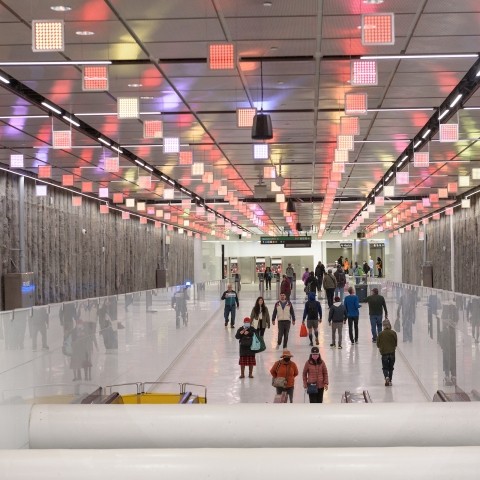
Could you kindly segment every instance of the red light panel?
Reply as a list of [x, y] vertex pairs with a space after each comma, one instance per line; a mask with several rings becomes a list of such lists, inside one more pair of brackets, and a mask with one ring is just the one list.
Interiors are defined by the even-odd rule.
[[459, 133], [458, 124], [440, 124], [440, 129], [439, 138], [440, 142], [454, 142], [458, 141], [459, 137]]
[[439, 201], [439, 195], [435, 193], [431, 193], [433, 194], [429, 194], [429, 198], [431, 203], [438, 203]]
[[360, 131], [359, 118], [352, 116], [342, 116], [340, 119], [340, 135], [359, 135]]
[[210, 69], [214, 70], [221, 69], [234, 69], [234, 48], [233, 44], [223, 43], [221, 44], [209, 44], [209, 65]]
[[117, 157], [106, 157], [104, 160], [104, 170], [107, 172], [115, 173], [119, 171], [119, 158]]
[[113, 203], [118, 204], [119, 204], [123, 203], [124, 199], [124, 197], [122, 193], [114, 193], [113, 196]]
[[140, 217], [140, 224], [147, 224], [148, 220], [146, 217]]
[[365, 93], [361, 93], [357, 94], [347, 93], [345, 96], [345, 115], [364, 115], [368, 113], [368, 95]]
[[71, 130], [54, 130], [52, 133], [53, 137], [52, 141], [54, 149], [67, 149], [71, 148]]
[[93, 191], [93, 182], [82, 182], [81, 187], [81, 191], [84, 193], [92, 193]]
[[372, 60], [355, 60], [351, 62], [351, 85], [359, 86], [378, 85], [377, 66], [376, 61]]
[[143, 133], [144, 138], [162, 138], [163, 136], [163, 122], [158, 120], [147, 120], [149, 121], [144, 121], [144, 135]]
[[64, 51], [64, 24], [63, 20], [32, 20], [32, 51], [37, 52], [59, 52]]
[[74, 176], [72, 175], [63, 175], [62, 178], [62, 185], [65, 186], [73, 186], [74, 184]]
[[189, 151], [183, 151], [179, 152], [179, 164], [182, 165], [192, 165], [193, 161], [193, 152]]
[[382, 13], [383, 14], [368, 14], [362, 15], [362, 45], [370, 46], [371, 45], [392, 45], [395, 43], [394, 28], [394, 14], [390, 13], [386, 14]]
[[109, 87], [108, 74], [108, 66], [83, 66], [82, 87], [83, 91], [108, 91]]
[[247, 127], [251, 128], [253, 123], [253, 119], [257, 112], [258, 111], [254, 108], [241, 108], [237, 109], [237, 127], [241, 128], [243, 127]]
[[52, 168], [50, 165], [46, 165], [44, 166], [39, 166], [38, 169], [38, 178], [51, 178]]

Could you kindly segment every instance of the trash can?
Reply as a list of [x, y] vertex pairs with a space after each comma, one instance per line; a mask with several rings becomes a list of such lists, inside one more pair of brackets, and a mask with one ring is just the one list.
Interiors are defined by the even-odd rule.
[[359, 300], [359, 302], [366, 302], [367, 294], [367, 285], [365, 284], [359, 284], [355, 286], [355, 292]]

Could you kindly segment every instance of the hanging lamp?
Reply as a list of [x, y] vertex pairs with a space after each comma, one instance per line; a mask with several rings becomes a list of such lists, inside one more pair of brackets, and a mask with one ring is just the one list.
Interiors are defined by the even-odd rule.
[[263, 64], [264, 63], [260, 62], [261, 72], [261, 108], [260, 112], [255, 115], [253, 119], [252, 130], [252, 139], [259, 140], [267, 140], [273, 138], [273, 134], [271, 118], [269, 114], [263, 113]]

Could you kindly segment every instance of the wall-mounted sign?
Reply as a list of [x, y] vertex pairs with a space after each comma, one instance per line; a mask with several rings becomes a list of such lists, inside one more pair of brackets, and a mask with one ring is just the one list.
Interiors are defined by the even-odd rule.
[[261, 237], [261, 244], [270, 245], [274, 245], [283, 244], [285, 248], [306, 248], [311, 247], [311, 236], [277, 236], [275, 237]]
[[370, 248], [384, 248], [385, 246], [385, 244], [383, 243], [371, 243], [370, 246]]
[[352, 248], [352, 243], [340, 243], [340, 248], [344, 248], [349, 249], [347, 248]]

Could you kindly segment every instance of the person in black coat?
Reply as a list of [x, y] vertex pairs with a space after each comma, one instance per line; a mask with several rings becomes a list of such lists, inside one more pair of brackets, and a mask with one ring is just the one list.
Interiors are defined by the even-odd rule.
[[240, 348], [240, 356], [239, 363], [241, 370], [241, 374], [239, 378], [245, 378], [245, 366], [249, 366], [249, 378], [253, 378], [253, 367], [256, 365], [255, 352], [250, 349], [256, 329], [251, 326], [251, 319], [245, 316], [243, 326], [238, 329], [236, 333], [235, 338], [239, 340]]

